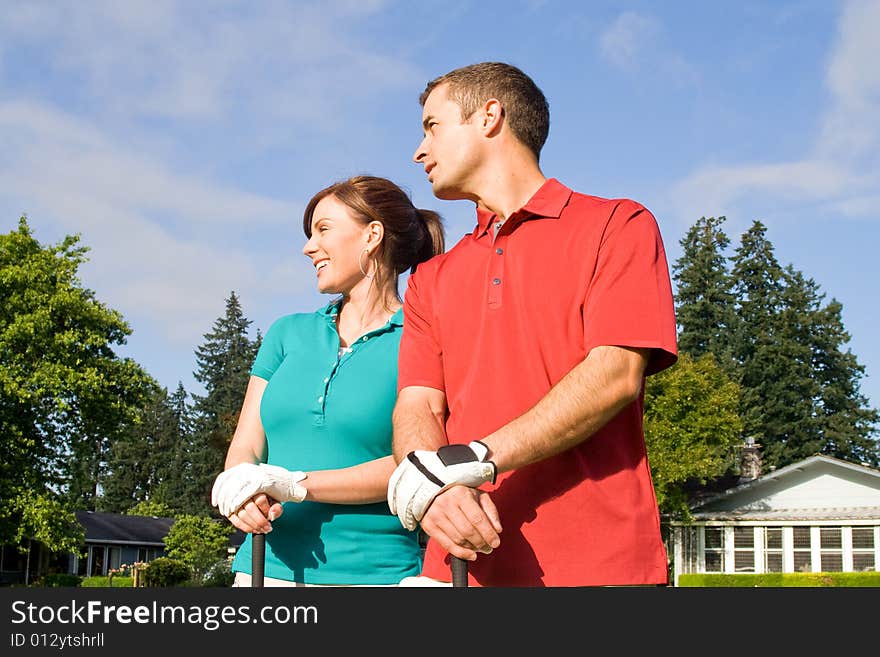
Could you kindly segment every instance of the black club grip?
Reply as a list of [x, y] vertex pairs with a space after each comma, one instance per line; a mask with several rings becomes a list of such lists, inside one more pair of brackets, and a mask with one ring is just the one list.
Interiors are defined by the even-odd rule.
[[252, 573], [251, 577], [252, 587], [257, 588], [262, 588], [264, 584], [265, 550], [265, 534], [255, 532], [252, 536]]
[[468, 561], [452, 555], [450, 557], [451, 561], [452, 583], [453, 587], [468, 587]]

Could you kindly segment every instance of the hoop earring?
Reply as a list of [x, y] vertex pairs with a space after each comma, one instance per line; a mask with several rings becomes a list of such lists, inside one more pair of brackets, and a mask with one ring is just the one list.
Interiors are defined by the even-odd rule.
[[368, 279], [372, 279], [375, 274], [367, 273], [365, 270], [362, 263], [362, 256], [365, 254], [369, 254], [369, 249], [364, 249], [359, 256], [358, 259], [359, 268], [364, 277]]

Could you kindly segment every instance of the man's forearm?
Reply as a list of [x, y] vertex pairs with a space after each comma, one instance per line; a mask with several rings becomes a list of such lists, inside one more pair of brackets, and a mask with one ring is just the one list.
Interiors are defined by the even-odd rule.
[[473, 436], [490, 447], [490, 458], [501, 472], [516, 469], [562, 452], [584, 441], [600, 429], [626, 406], [638, 398], [648, 357], [648, 351], [613, 347], [598, 347], [564, 377], [530, 410], [486, 437]]
[[394, 459], [398, 463], [410, 452], [416, 450], [427, 450], [434, 451], [448, 443], [445, 428], [446, 413], [445, 408], [445, 396], [438, 392], [425, 395], [407, 388], [400, 392], [393, 414], [393, 442], [392, 446]]

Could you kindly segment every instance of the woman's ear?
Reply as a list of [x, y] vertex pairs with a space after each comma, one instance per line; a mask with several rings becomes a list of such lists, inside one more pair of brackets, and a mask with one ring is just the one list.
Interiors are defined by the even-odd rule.
[[381, 242], [384, 236], [384, 227], [382, 223], [378, 221], [372, 221], [367, 227], [367, 241], [365, 247], [372, 252]]

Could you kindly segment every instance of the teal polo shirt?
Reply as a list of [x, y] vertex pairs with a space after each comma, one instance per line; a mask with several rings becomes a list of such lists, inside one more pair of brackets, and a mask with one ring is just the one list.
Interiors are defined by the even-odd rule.
[[[268, 463], [306, 472], [352, 466], [391, 454], [392, 417], [397, 387], [397, 359], [403, 321], [403, 309], [396, 311], [387, 324], [360, 337], [344, 355], [339, 355], [340, 343], [335, 321], [341, 302], [337, 299], [316, 312], [285, 315], [274, 322], [266, 333], [250, 373], [268, 381], [261, 403], [260, 414], [268, 445]], [[273, 522], [273, 531], [267, 534], [265, 576], [310, 584], [342, 584], [381, 585], [393, 584], [420, 571], [420, 550], [416, 533], [405, 530], [385, 502], [357, 505], [326, 504], [309, 501], [285, 504], [282, 516]], [[233, 561], [233, 570], [251, 572], [251, 538], [249, 534]]]

